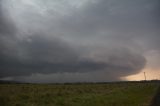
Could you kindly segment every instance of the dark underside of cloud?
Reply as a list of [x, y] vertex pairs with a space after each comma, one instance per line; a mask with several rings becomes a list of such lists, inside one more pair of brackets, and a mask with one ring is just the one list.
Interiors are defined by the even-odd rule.
[[[143, 54], [148, 51], [153, 50], [160, 50], [159, 46], [158, 48], [160, 38], [159, 33], [159, 20], [160, 16], [159, 11], [159, 1], [157, 0], [150, 1], [148, 0], [135, 1], [129, 0], [128, 1], [124, 0], [121, 1], [117, 0], [98, 0], [95, 3], [87, 2], [82, 9], [78, 9], [68, 14], [71, 14], [63, 17], [56, 15], [57, 18], [54, 20], [51, 12], [55, 12], [50, 9], [49, 11], [50, 15], [46, 15], [42, 17], [40, 14], [36, 13], [31, 10], [27, 10], [26, 14], [31, 15], [26, 21], [21, 15], [17, 18], [25, 21], [19, 21], [14, 19], [7, 8], [5, 7], [6, 3], [4, 0], [0, 0], [0, 78], [10, 77], [25, 76], [29, 76], [36, 73], [45, 74], [68, 73], [72, 73], [74, 76], [74, 73], [90, 73], [90, 75], [95, 72], [106, 72], [106, 80], [115, 80], [119, 79], [124, 76], [135, 74], [141, 71], [145, 66], [147, 61]], [[35, 19], [38, 22], [34, 22]], [[20, 27], [17, 25], [23, 25]], [[35, 28], [36, 24], [38, 28]], [[28, 23], [33, 21], [33, 23]]]
[[64, 42], [62, 43], [58, 40], [49, 40], [42, 37], [36, 36], [33, 37], [35, 38], [30, 38], [31, 42], [25, 41], [16, 42], [17, 48], [1, 47], [3, 48], [0, 57], [0, 77], [17, 76], [23, 76], [30, 75], [34, 73], [42, 73], [46, 74], [53, 73], [61, 73], [65, 72], [76, 73], [81, 73], [97, 71], [106, 71], [110, 72], [110, 77], [111, 75], [113, 79], [122, 76], [127, 75], [138, 72], [139, 71], [145, 66], [145, 62], [146, 62], [144, 57], [140, 55], [132, 53], [132, 52], [123, 48], [121, 48], [121, 50], [112, 51], [117, 53], [107, 54], [106, 55], [107, 59], [102, 61], [100, 61], [88, 57], [82, 58], [80, 54], [76, 52], [68, 46]]

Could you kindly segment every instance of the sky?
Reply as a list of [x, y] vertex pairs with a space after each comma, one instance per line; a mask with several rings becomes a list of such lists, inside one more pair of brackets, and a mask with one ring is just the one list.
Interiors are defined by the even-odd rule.
[[148, 80], [153, 79], [160, 79], [160, 24], [160, 0], [0, 0], [0, 80], [11, 80], [42, 83], [77, 82], [99, 82], [127, 80], [144, 80], [143, 72], [146, 72], [147, 78]]

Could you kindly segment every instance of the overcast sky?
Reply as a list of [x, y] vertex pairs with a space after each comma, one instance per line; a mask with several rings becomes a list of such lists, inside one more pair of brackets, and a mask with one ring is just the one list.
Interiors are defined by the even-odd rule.
[[121, 80], [126, 77], [134, 75], [142, 72], [147, 69], [149, 73], [160, 73], [160, 5], [160, 0], [0, 0], [0, 79], [9, 80], [14, 80], [30, 82], [85, 82], [114, 81]]

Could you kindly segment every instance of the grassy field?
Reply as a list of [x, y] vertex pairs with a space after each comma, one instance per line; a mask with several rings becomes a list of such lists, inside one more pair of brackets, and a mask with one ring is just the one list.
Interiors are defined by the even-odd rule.
[[156, 94], [160, 84], [156, 83], [147, 82], [145, 83], [131, 83], [127, 82], [125, 83], [121, 83], [99, 84], [61, 84], [57, 85], [51, 84], [0, 84], [0, 106], [150, 106], [152, 100]]

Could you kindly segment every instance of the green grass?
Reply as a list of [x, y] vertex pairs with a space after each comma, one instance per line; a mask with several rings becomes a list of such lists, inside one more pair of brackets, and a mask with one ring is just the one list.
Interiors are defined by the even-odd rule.
[[73, 84], [61, 85], [41, 84], [0, 84], [0, 106], [149, 106], [153, 97], [154, 97], [159, 86], [159, 84], [155, 83], [115, 83], [111, 84]]

